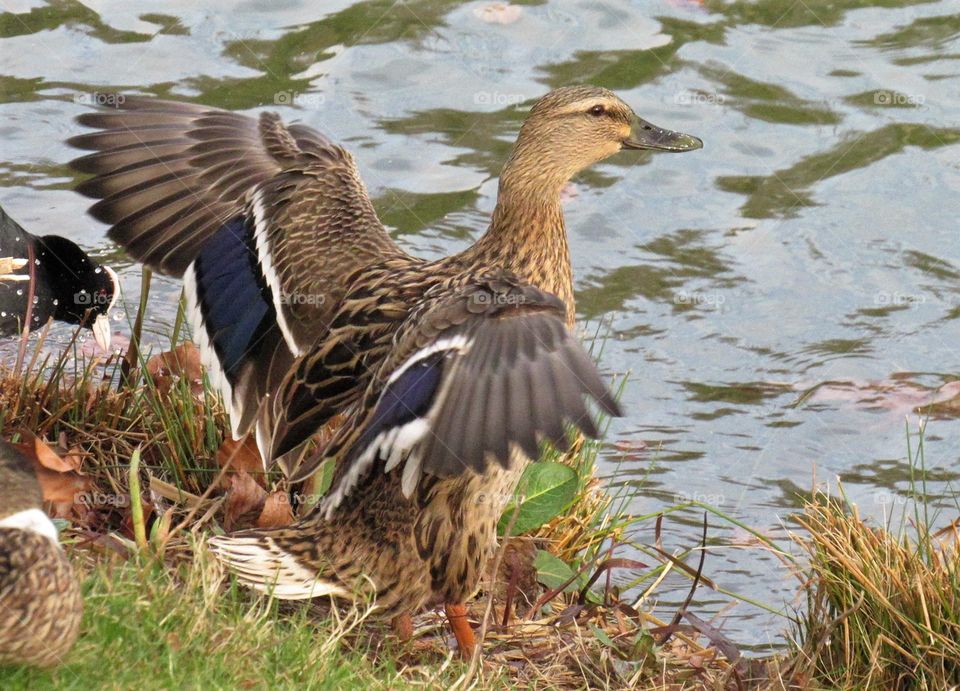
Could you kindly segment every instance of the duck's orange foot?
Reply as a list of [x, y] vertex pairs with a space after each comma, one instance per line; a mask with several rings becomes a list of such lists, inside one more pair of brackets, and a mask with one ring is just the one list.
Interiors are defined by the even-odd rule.
[[406, 642], [410, 641], [413, 635], [413, 627], [411, 615], [408, 612], [394, 617], [391, 622], [393, 630], [395, 634], [401, 642]]
[[475, 636], [467, 617], [467, 608], [463, 603], [456, 604], [445, 604], [445, 612], [450, 626], [457, 641], [460, 652], [464, 657], [468, 657], [473, 654], [476, 644]]

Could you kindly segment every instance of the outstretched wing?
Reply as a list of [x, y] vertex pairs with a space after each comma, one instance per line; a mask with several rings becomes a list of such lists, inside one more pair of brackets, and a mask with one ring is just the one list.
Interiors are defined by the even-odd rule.
[[194, 325], [205, 362], [231, 406], [234, 435], [245, 433], [257, 415], [260, 401], [296, 356], [306, 351], [323, 332], [342, 295], [348, 274], [374, 261], [402, 254], [378, 220], [350, 153], [304, 125], [285, 125], [275, 113], [264, 113], [256, 118], [199, 105], [124, 96], [116, 109], [80, 115], [79, 123], [100, 130], [72, 138], [70, 144], [94, 152], [71, 162], [75, 169], [94, 176], [78, 185], [79, 192], [100, 200], [90, 208], [92, 216], [112, 225], [109, 235], [137, 259], [163, 273], [184, 277]]
[[410, 497], [423, 473], [443, 478], [469, 472], [482, 473], [492, 462], [507, 467], [516, 449], [528, 458], [537, 458], [539, 441], [546, 439], [561, 450], [567, 446], [565, 425], [572, 425], [591, 437], [599, 434], [586, 404], [588, 398], [609, 415], [620, 415], [619, 406], [585, 351], [565, 325], [565, 308], [561, 300], [538, 289], [501, 279], [471, 283], [451, 297], [430, 299], [412, 314], [401, 331], [396, 355], [385, 363], [367, 393], [353, 425], [346, 425], [321, 456], [299, 470], [297, 476], [304, 477], [325, 457], [340, 457], [334, 483], [323, 509], [329, 513], [372, 472], [402, 472], [402, 492]]

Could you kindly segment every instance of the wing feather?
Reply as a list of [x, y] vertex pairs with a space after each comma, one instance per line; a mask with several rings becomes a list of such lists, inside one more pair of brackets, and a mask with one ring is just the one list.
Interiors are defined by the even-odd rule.
[[[290, 353], [301, 353], [324, 333], [345, 291], [346, 278], [358, 269], [386, 257], [403, 255], [378, 220], [351, 155], [330, 140], [304, 124], [286, 126], [276, 114], [266, 113], [253, 117], [196, 104], [137, 97], [118, 98], [117, 108], [81, 114], [78, 124], [95, 129], [72, 138], [69, 143], [88, 152], [71, 163], [75, 170], [94, 176], [78, 184], [79, 192], [98, 201], [89, 210], [95, 218], [111, 225], [109, 236], [127, 249], [133, 257], [160, 272], [181, 277], [220, 231], [237, 218], [254, 225], [265, 252], [254, 243], [252, 265], [266, 285], [262, 293], [273, 301], [271, 313]], [[291, 359], [276, 344], [262, 351], [252, 346], [228, 377], [221, 377], [223, 396], [233, 399], [234, 412], [244, 422], [233, 430], [241, 433], [254, 423], [264, 394], [275, 391], [279, 384], [277, 363]], [[205, 325], [216, 321], [210, 310], [224, 308], [237, 281], [221, 280], [207, 285], [200, 307]], [[258, 334], [276, 331], [251, 319], [238, 330]], [[225, 337], [211, 332], [206, 340], [209, 349]], [[236, 268], [246, 282], [251, 280], [246, 261]], [[260, 436], [269, 441], [268, 426], [262, 425]], [[207, 352], [205, 362], [212, 362], [218, 355]], [[306, 295], [303, 301], [285, 299]]]
[[[333, 489], [321, 507], [328, 515], [373, 472], [395, 472], [405, 457], [399, 481], [405, 495], [410, 496], [422, 473], [442, 477], [485, 472], [492, 462], [509, 467], [517, 448], [529, 459], [536, 459], [539, 440], [547, 440], [560, 449], [567, 448], [567, 423], [593, 437], [599, 433], [585, 402], [590, 399], [609, 414], [620, 415], [619, 408], [586, 353], [565, 326], [565, 309], [557, 298], [527, 285], [478, 282], [453, 295], [437, 299], [412, 312], [400, 334], [396, 356], [384, 363], [376, 380], [370, 385], [352, 426], [341, 429], [317, 460], [339, 458]], [[392, 428], [384, 422], [399, 400], [408, 400], [393, 387], [397, 375], [442, 347], [448, 348], [443, 358], [437, 359], [436, 383], [409, 400], [410, 415]], [[514, 300], [491, 301], [484, 311], [475, 311], [476, 291], [505, 292]]]

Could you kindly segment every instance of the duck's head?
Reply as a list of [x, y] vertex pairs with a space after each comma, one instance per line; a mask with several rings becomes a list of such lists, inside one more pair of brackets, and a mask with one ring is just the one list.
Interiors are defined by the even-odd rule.
[[611, 91], [596, 86], [571, 86], [556, 89], [541, 97], [533, 106], [521, 129], [511, 160], [515, 167], [525, 169], [527, 175], [534, 175], [543, 181], [561, 185], [578, 172], [625, 149], [681, 152], [699, 149], [704, 145], [699, 138], [656, 126], [637, 116], [629, 106]]
[[93, 260], [78, 246], [69, 239], [54, 234], [42, 237], [37, 244], [37, 258], [44, 270], [57, 301], [57, 306], [53, 316], [58, 320], [79, 325], [92, 330], [98, 345], [105, 350], [110, 349], [111, 337], [110, 311], [120, 294], [120, 285], [118, 276], [112, 269]]

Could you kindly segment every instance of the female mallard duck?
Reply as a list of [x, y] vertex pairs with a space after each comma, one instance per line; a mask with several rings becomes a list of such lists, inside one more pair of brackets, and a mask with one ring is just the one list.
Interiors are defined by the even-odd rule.
[[94, 261], [73, 241], [57, 235], [35, 236], [29, 233], [0, 208], [0, 335], [9, 335], [20, 332], [29, 313], [32, 330], [53, 319], [90, 328], [98, 344], [105, 350], [109, 350], [111, 339], [109, 312], [120, 293], [119, 279], [113, 270]]
[[41, 508], [42, 498], [36, 476], [30, 461], [14, 447], [0, 440], [0, 664], [27, 664], [39, 666], [50, 666], [59, 663], [72, 646], [79, 632], [82, 610], [81, 592], [73, 571], [58, 541], [56, 528]]
[[[350, 153], [303, 124], [284, 125], [275, 113], [262, 113], [258, 119], [197, 105], [133, 98], [120, 99], [119, 110], [81, 115], [80, 123], [102, 130], [71, 139], [75, 146], [96, 151], [73, 162], [77, 170], [94, 174], [78, 191], [98, 199], [90, 213], [112, 226], [110, 236], [155, 270], [184, 276], [188, 305], [204, 361], [230, 408], [234, 436], [254, 430], [265, 459], [281, 460], [294, 482], [307, 477], [328, 457], [337, 463], [331, 490], [313, 515], [285, 529], [247, 531], [210, 540], [214, 551], [249, 585], [288, 600], [351, 593], [361, 578], [374, 586], [377, 606], [386, 614], [403, 615], [444, 602], [462, 649], [474, 645], [461, 605], [472, 595], [495, 540], [495, 524], [528, 459], [536, 458], [541, 439], [565, 447], [565, 422], [594, 437], [597, 432], [583, 399], [590, 398], [606, 413], [619, 415], [618, 406], [569, 329], [574, 317], [572, 278], [559, 190], [576, 172], [625, 148], [688, 151], [703, 146], [696, 138], [650, 126], [609, 90], [581, 85], [554, 90], [534, 104], [501, 176], [498, 201], [488, 232], [465, 252], [432, 262], [411, 256], [395, 245], [376, 215]], [[289, 459], [338, 412], [347, 416], [328, 445], [297, 468]]]

